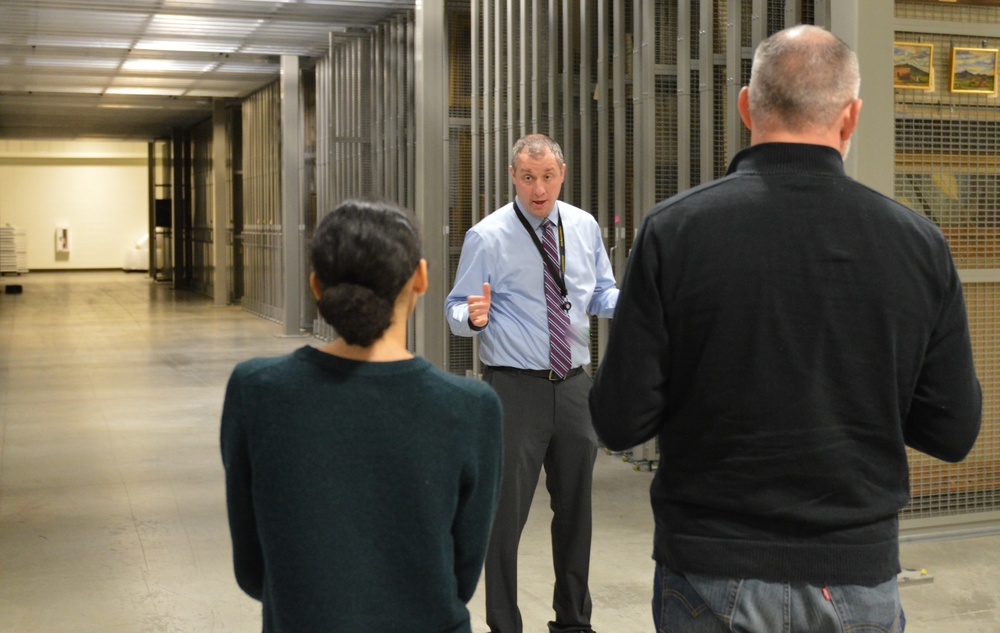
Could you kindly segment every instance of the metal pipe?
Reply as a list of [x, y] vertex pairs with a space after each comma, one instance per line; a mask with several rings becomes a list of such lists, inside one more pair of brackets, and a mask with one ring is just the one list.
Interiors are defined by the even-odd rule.
[[690, 0], [678, 0], [677, 43], [677, 146], [677, 186], [678, 192], [688, 189], [691, 185], [691, 103], [691, 49], [689, 35], [691, 25]]
[[[656, 165], [656, 107], [655, 96], [656, 92], [655, 79], [655, 0], [641, 0], [641, 10], [635, 13], [638, 48], [640, 52], [638, 63], [634, 65], [634, 74], [639, 80], [633, 88], [634, 96], [638, 95], [637, 110], [635, 114], [636, 128], [640, 132], [635, 134], [636, 152], [635, 177], [638, 182], [637, 198], [633, 207], [633, 226], [638, 228], [645, 213], [656, 201], [655, 171]], [[628, 236], [630, 245], [633, 236]]]
[[[407, 22], [407, 32], [406, 46], [404, 53], [407, 64], [406, 103], [404, 114], [407, 123], [406, 134], [407, 142], [405, 155], [406, 159], [405, 167], [407, 196], [405, 204], [407, 208], [414, 209], [417, 203], [416, 198], [417, 145], [415, 89], [415, 57], [413, 53], [416, 49], [415, 37], [416, 25], [411, 15]], [[446, 49], [446, 38], [442, 32], [438, 37], [438, 45], [442, 51]], [[447, 114], [447, 100], [443, 99], [439, 112]], [[442, 95], [447, 95], [447, 82], [443, 81]], [[442, 73], [446, 62], [443, 62], [440, 69]], [[443, 149], [447, 151], [447, 144]], [[447, 206], [445, 202], [443, 208]]]
[[727, 11], [728, 20], [726, 26], [726, 88], [727, 92], [726, 107], [726, 144], [727, 160], [731, 161], [740, 148], [741, 142], [742, 124], [737, 109], [738, 97], [742, 87], [742, 39], [741, 35], [742, 13], [742, 0], [728, 0]]
[[785, 0], [785, 28], [789, 28], [801, 23], [802, 19], [802, 8], [800, 0]]
[[[514, 38], [515, 18], [513, 14], [513, 0], [507, 0], [507, 16], [506, 30], [507, 52], [506, 62], [507, 72], [507, 106], [506, 113], [507, 117], [506, 126], [506, 148], [512, 147], [515, 140], [515, 131], [514, 126], [517, 119], [515, 108], [516, 99], [515, 95], [516, 83], [518, 79], [515, 75], [516, 68]], [[512, 198], [514, 194], [511, 182], [508, 186], [508, 198]]]
[[[531, 109], [529, 118], [531, 131], [535, 133], [540, 132], [540, 94], [539, 45], [539, 11], [538, 4], [543, 0], [532, 0], [532, 16], [531, 20], [532, 28], [531, 67]], [[553, 33], [550, 37], [554, 37]]]
[[754, 50], [760, 42], [767, 37], [767, 0], [752, 0], [752, 16], [751, 20], [752, 36], [752, 46]]
[[[560, 32], [558, 28], [558, 16], [556, 6], [556, 0], [548, 0], [548, 80], [547, 84], [548, 96], [548, 104], [547, 108], [548, 118], [548, 135], [554, 139], [558, 139], [560, 132], [557, 128], [556, 123], [557, 119], [556, 115], [557, 111], [556, 88], [559, 77], [557, 63], [557, 36]], [[565, 37], [565, 29], [562, 36]]]
[[[526, 17], [527, 11], [526, 0], [520, 0], [519, 11], [515, 19], [511, 21], [512, 25], [511, 29], [513, 33], [513, 24], [519, 24], [520, 28], [518, 40], [518, 64], [519, 72], [518, 83], [520, 87], [518, 96], [519, 108], [518, 119], [519, 129], [518, 138], [528, 133], [527, 124], [529, 119], [528, 104], [529, 89], [527, 77], [527, 70], [529, 37]], [[532, 42], [533, 53], [535, 47]], [[531, 36], [535, 35], [533, 30]]]
[[[591, 154], [590, 134], [593, 127], [593, 99], [595, 86], [592, 81], [590, 24], [593, 19], [589, 10], [590, 2], [580, 2], [580, 17], [579, 46], [580, 50], [579, 83], [579, 97], [578, 114], [580, 122], [580, 153], [573, 155], [573, 168], [579, 172], [580, 194], [577, 198], [573, 196], [573, 188], [569, 170], [567, 170], [567, 182], [564, 186], [565, 195], [574, 200], [583, 209], [593, 212], [596, 203], [593, 194], [594, 181]], [[572, 147], [574, 134], [572, 120], [568, 115], [564, 117], [564, 133], [568, 144]], [[568, 92], [563, 97], [570, 106], [575, 102], [573, 92]], [[570, 22], [566, 22], [565, 37], [568, 40], [573, 32], [568, 28]], [[572, 68], [567, 60], [566, 69]], [[573, 74], [568, 69], [566, 75]], [[571, 154], [567, 152], [567, 162]]]
[[[571, 8], [574, 3], [570, 0], [562, 0], [563, 28], [563, 65], [562, 69], [563, 75], [562, 87], [563, 91], [563, 124], [562, 137], [560, 144], [563, 150], [565, 160], [570, 164], [580, 164], [575, 153], [574, 134], [572, 124], [574, 117], [574, 90], [572, 82], [573, 71], [572, 60], [572, 19]], [[571, 171], [568, 169], [563, 185], [563, 197], [572, 199], [572, 195], [574, 179]], [[581, 15], [581, 32], [583, 31], [584, 15], [587, 2], [579, 3]], [[582, 49], [585, 40], [581, 39], [580, 44]]]
[[502, 53], [502, 0], [495, 0], [494, 11], [494, 28], [495, 32], [494, 41], [494, 89], [495, 93], [494, 124], [495, 143], [493, 168], [498, 180], [495, 192], [494, 208], [498, 208], [505, 203], [505, 199], [510, 197], [509, 186], [504, 189], [501, 165], [505, 164], [504, 156], [506, 153], [504, 137], [502, 133], [502, 116], [504, 104], [502, 89], [503, 66]]
[[[597, 142], [597, 191], [596, 210], [598, 218], [607, 218], [609, 211], [609, 171], [610, 153], [609, 140], [610, 135], [608, 102], [609, 98], [609, 61], [609, 47], [610, 31], [608, 23], [608, 0], [597, 0]], [[587, 146], [583, 136], [589, 130], [581, 130], [581, 147]], [[589, 181], [584, 181], [581, 186], [589, 186]]]
[[700, 125], [700, 175], [699, 182], [708, 182], [715, 177], [714, 154], [715, 150], [714, 127], [715, 116], [714, 91], [715, 76], [714, 53], [714, 2], [700, 2], [699, 34], [699, 101], [700, 111], [699, 115]]
[[[494, 160], [495, 154], [493, 148], [494, 141], [492, 116], [495, 103], [495, 95], [493, 91], [493, 79], [491, 74], [493, 59], [490, 48], [495, 36], [493, 29], [489, 0], [483, 0], [483, 141], [483, 207], [483, 217], [494, 208], [495, 193], [494, 178], [497, 169]], [[478, 0], [472, 0], [478, 4]]]
[[[480, 125], [479, 112], [480, 70], [479, 66], [480, 60], [479, 54], [480, 36], [479, 32], [480, 24], [480, 0], [471, 0], [471, 41], [470, 58], [471, 76], [470, 109], [471, 171], [471, 223], [474, 224], [483, 217], [483, 210], [479, 200], [480, 190]], [[474, 354], [474, 362], [478, 361]]]
[[626, 129], [625, 65], [625, 43], [624, 0], [613, 0], [612, 81], [612, 101], [614, 129], [613, 144], [614, 148], [611, 159], [614, 173], [614, 182], [613, 203], [609, 214], [600, 219], [602, 226], [611, 228], [615, 234], [614, 242], [620, 256], [624, 256], [622, 245], [624, 236], [617, 228], [615, 220], [624, 216], [626, 200], [626, 137], [628, 133]]

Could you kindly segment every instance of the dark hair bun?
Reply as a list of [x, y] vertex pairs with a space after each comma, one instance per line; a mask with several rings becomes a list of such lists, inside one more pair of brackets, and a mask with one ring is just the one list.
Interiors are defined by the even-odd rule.
[[375, 200], [347, 200], [322, 218], [312, 239], [311, 254], [313, 269], [323, 289], [318, 308], [321, 315], [347, 343], [367, 347], [380, 338], [392, 323], [394, 306], [403, 288], [413, 275], [420, 261], [420, 239], [413, 218], [390, 202]]
[[324, 320], [334, 326], [337, 331], [350, 344], [368, 347], [378, 339], [391, 323], [391, 319], [393, 304], [385, 299], [376, 295], [372, 289], [352, 283], [343, 282], [325, 288], [318, 304], [319, 311]]

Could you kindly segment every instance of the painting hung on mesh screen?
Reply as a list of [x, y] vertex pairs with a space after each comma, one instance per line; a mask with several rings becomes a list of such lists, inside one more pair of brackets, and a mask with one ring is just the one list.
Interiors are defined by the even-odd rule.
[[926, 90], [933, 90], [933, 61], [934, 45], [929, 43], [894, 42], [894, 79], [893, 84], [895, 88]]

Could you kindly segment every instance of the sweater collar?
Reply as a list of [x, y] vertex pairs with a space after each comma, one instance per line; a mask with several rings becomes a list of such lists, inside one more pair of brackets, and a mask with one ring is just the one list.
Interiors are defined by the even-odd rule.
[[732, 160], [727, 175], [738, 173], [779, 174], [799, 174], [808, 173], [841, 176], [845, 175], [843, 159], [840, 153], [834, 148], [822, 145], [790, 143], [762, 143], [741, 150]]

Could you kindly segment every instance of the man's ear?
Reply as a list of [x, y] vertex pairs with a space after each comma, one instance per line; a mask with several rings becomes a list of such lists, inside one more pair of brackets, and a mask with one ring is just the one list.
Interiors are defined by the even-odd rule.
[[750, 112], [749, 101], [749, 88], [745, 86], [741, 89], [738, 98], [738, 109], [741, 119], [748, 130], [753, 130], [753, 126]]
[[860, 112], [862, 107], [862, 99], [855, 99], [844, 110], [841, 120], [841, 124], [840, 135], [841, 141], [848, 141], [858, 126]]
[[309, 285], [316, 300], [318, 300], [322, 297], [323, 289], [322, 285], [315, 272], [311, 272], [309, 278]]

